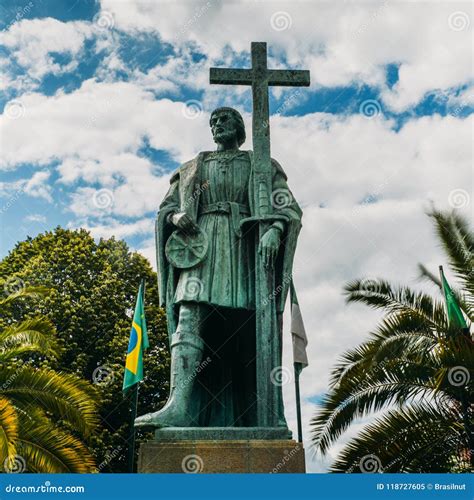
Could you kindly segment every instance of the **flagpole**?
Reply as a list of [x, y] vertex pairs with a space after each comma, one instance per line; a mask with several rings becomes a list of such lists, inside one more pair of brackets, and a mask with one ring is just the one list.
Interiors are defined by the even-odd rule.
[[301, 371], [299, 368], [299, 363], [294, 363], [295, 388], [296, 398], [297, 423], [298, 438], [298, 442], [303, 443], [302, 432], [301, 406], [300, 397], [300, 388], [299, 379]]
[[129, 443], [128, 452], [128, 473], [134, 473], [135, 451], [135, 439], [136, 435], [135, 430], [134, 423], [137, 416], [138, 396], [138, 388], [139, 384], [138, 382], [131, 388], [130, 392], [131, 406], [130, 431]]
[[443, 295], [445, 294], [443, 278], [444, 274], [443, 267], [442, 265], [439, 265], [439, 272], [441, 284], [441, 288]]
[[[135, 428], [134, 424], [137, 417], [138, 399], [139, 381], [131, 387], [130, 394], [131, 412], [130, 423], [129, 443], [128, 452], [128, 470], [130, 474], [135, 472], [134, 462], [135, 464], [135, 451], [136, 435]], [[144, 303], [145, 297], [145, 280], [143, 277], [140, 284], [140, 288], [142, 289], [142, 298]]]

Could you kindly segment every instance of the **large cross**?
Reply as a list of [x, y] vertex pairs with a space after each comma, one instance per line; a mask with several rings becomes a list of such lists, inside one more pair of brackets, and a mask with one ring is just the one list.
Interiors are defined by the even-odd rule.
[[268, 86], [310, 86], [310, 76], [308, 70], [275, 70], [267, 68], [267, 47], [265, 42], [252, 42], [251, 47], [252, 68], [248, 69], [224, 68], [210, 68], [210, 84], [250, 85], [252, 89], [253, 105], [252, 129], [253, 135], [253, 184], [254, 208], [252, 216], [246, 220], [258, 225], [256, 232], [255, 277], [256, 301], [256, 385], [257, 425], [261, 427], [277, 427], [282, 424], [280, 420], [283, 415], [283, 406], [281, 388], [277, 386], [273, 370], [281, 369], [281, 353], [278, 338], [281, 332], [276, 316], [275, 297], [275, 277], [274, 270], [265, 267], [262, 257], [258, 251], [259, 242], [274, 220], [279, 218], [272, 208], [272, 168], [270, 151], [269, 102]]

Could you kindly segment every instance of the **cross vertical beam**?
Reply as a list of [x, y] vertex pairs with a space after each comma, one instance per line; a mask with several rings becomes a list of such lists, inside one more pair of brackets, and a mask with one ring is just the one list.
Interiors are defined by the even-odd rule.
[[267, 66], [267, 46], [265, 42], [251, 42], [251, 57], [252, 65], [251, 69], [229, 68], [210, 68], [210, 84], [249, 85], [252, 89], [253, 114], [252, 119], [253, 157], [253, 174], [254, 212], [251, 218], [258, 225], [255, 244], [256, 252], [255, 256], [256, 336], [257, 425], [263, 427], [275, 427], [280, 425], [283, 417], [282, 387], [271, 383], [271, 372], [281, 364], [280, 328], [277, 321], [274, 297], [275, 285], [275, 277], [274, 270], [265, 267], [262, 257], [258, 251], [259, 242], [278, 215], [273, 213], [272, 200], [272, 168], [270, 150], [269, 96], [268, 86], [310, 86], [310, 76], [308, 70], [269, 70]]

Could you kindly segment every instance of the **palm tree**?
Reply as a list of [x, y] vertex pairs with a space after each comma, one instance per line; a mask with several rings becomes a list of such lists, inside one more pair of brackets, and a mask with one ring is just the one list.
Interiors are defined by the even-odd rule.
[[[345, 291], [348, 302], [361, 302], [371, 307], [385, 311], [385, 317], [365, 342], [344, 354], [340, 362], [332, 371], [330, 387], [320, 409], [311, 421], [313, 445], [316, 451], [325, 454], [338, 437], [358, 418], [373, 416], [374, 412], [385, 410], [346, 445], [330, 468], [331, 472], [467, 472], [473, 468], [473, 382], [474, 351], [469, 331], [461, 331], [449, 322], [441, 295], [436, 298], [405, 286], [395, 286], [385, 280], [356, 280], [346, 284]], [[429, 214], [434, 222], [437, 235], [445, 252], [450, 269], [459, 281], [463, 291], [453, 291], [469, 323], [474, 319], [474, 235], [465, 219], [455, 213], [445, 213], [433, 209]], [[421, 264], [421, 277], [441, 286], [440, 281]]]
[[[0, 467], [7, 472], [93, 472], [95, 468], [93, 459], [81, 438], [89, 436], [96, 423], [96, 396], [92, 385], [74, 375], [58, 372], [41, 365], [41, 360], [56, 358], [61, 352], [52, 323], [43, 316], [8, 325], [0, 330]], [[46, 289], [37, 287], [18, 290], [0, 301], [0, 308], [22, 298], [46, 294]]]

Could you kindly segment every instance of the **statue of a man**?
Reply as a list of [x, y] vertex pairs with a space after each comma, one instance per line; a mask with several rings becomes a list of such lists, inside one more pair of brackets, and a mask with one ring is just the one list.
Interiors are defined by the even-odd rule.
[[[224, 107], [215, 110], [210, 116], [210, 125], [217, 151], [200, 153], [197, 157], [181, 166], [171, 177], [169, 190], [160, 206], [157, 221], [157, 253], [160, 302], [166, 308], [171, 351], [171, 392], [167, 403], [160, 411], [138, 417], [136, 426], [158, 427], [223, 426], [256, 426], [256, 379], [255, 316], [256, 299], [255, 272], [255, 254], [260, 252], [267, 267], [273, 269], [275, 277], [275, 292], [264, 300], [275, 300], [278, 330], [273, 334], [281, 355], [282, 315], [291, 277], [293, 259], [302, 213], [287, 185], [287, 178], [281, 166], [272, 159], [272, 206], [279, 216], [260, 239], [255, 225], [244, 221], [254, 213], [252, 190], [253, 160], [252, 152], [239, 150], [246, 137], [242, 116], [235, 109]], [[277, 411], [279, 425], [286, 428], [280, 387], [280, 396]]]

